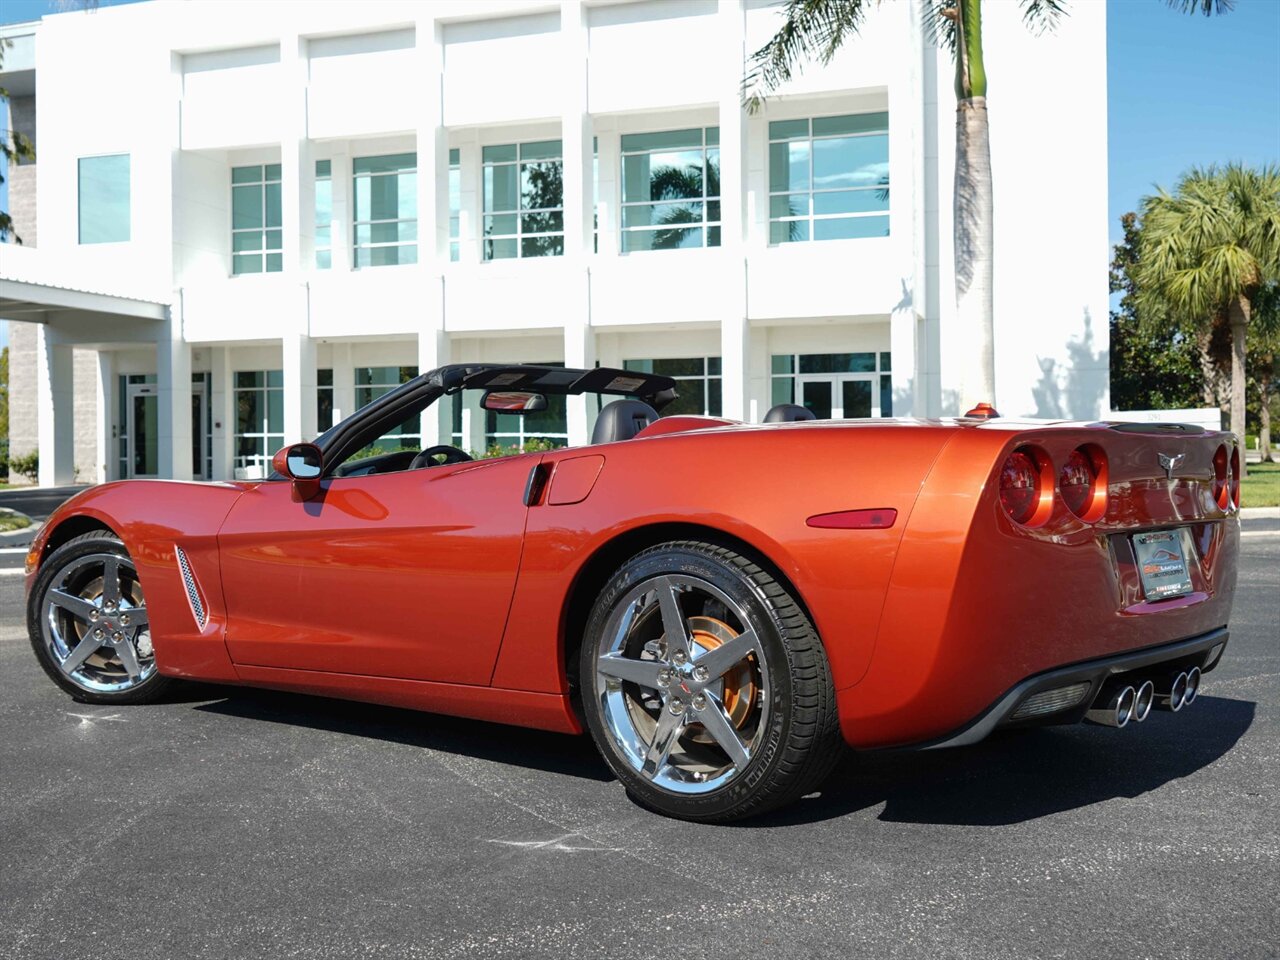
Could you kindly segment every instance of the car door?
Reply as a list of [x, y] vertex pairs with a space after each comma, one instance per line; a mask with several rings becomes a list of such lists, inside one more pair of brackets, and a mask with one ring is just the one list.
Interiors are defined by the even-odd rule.
[[267, 481], [242, 495], [219, 532], [219, 548], [228, 619], [227, 644], [232, 660], [238, 664], [469, 684], [489, 684], [516, 582], [527, 510], [523, 497], [526, 481], [541, 455], [526, 455], [369, 476], [323, 480], [319, 496], [295, 503], [291, 482]]

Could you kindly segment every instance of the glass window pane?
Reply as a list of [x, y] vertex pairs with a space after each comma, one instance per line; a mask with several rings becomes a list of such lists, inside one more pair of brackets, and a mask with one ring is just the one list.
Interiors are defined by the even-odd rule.
[[355, 158], [353, 162], [353, 173], [357, 175], [364, 173], [380, 173], [395, 172], [403, 170], [412, 170], [416, 168], [416, 153], [399, 154], [371, 157]]
[[559, 161], [523, 164], [521, 168], [521, 209], [531, 209], [555, 208], [563, 206], [562, 169]]
[[546, 236], [524, 237], [521, 241], [521, 257], [558, 256], [563, 255], [563, 235], [547, 235]]
[[813, 197], [814, 213], [818, 215], [827, 214], [840, 214], [887, 211], [889, 202], [889, 188], [885, 187], [860, 190], [815, 193]]
[[674, 228], [632, 231], [623, 231], [622, 236], [622, 252], [630, 252], [665, 249], [692, 248], [702, 246], [703, 240], [703, 231], [701, 227], [691, 228]]
[[657, 200], [667, 200], [703, 197], [703, 155], [701, 151], [684, 151], [680, 152], [657, 152], [649, 155], [649, 195], [642, 199]]
[[794, 402], [794, 377], [773, 377], [771, 387], [771, 406]]
[[451, 148], [449, 151], [449, 163], [452, 165], [458, 165], [460, 162], [460, 150], [457, 148]]
[[515, 258], [517, 254], [516, 240], [513, 238], [501, 240], [486, 240], [484, 245], [485, 251], [485, 258], [489, 260]]
[[524, 143], [519, 145], [519, 155], [521, 160], [559, 159], [562, 155], [562, 145], [560, 140], [549, 140], [545, 141]]
[[770, 197], [770, 217], [775, 218], [793, 216], [807, 216], [809, 211], [810, 194], [791, 194], [789, 195], [778, 195]]
[[128, 154], [112, 156], [83, 158], [78, 162], [79, 243], [84, 244], [128, 241], [130, 237], [130, 158]]
[[244, 231], [233, 233], [232, 238], [232, 252], [261, 251], [263, 242], [263, 231]]
[[280, 181], [282, 178], [282, 168], [281, 164], [267, 164], [265, 167], [265, 179], [268, 181]]
[[705, 360], [700, 358], [661, 359], [653, 361], [653, 368], [651, 372], [664, 376], [677, 377], [702, 376], [704, 372]]
[[563, 220], [563, 213], [559, 211], [530, 214], [521, 215], [521, 232], [526, 233], [562, 233], [564, 229]]
[[328, 225], [332, 219], [332, 180], [317, 180], [315, 194], [315, 219], [317, 224]]
[[812, 122], [814, 136], [858, 134], [888, 131], [888, 112], [881, 112], [819, 118], [814, 118]]
[[842, 391], [842, 409], [844, 418], [861, 418], [870, 417], [872, 413], [872, 382], [868, 380], [846, 380], [841, 383]]
[[488, 163], [513, 162], [517, 160], [517, 146], [513, 144], [505, 145], [487, 146], [482, 148], [482, 163]]
[[317, 160], [315, 163], [315, 170], [317, 178], [324, 178], [331, 177], [331, 160]]
[[283, 388], [283, 372], [280, 370], [269, 370], [265, 371], [266, 379], [266, 386], [273, 388]]
[[880, 370], [883, 372], [891, 370], [891, 352], [887, 351], [880, 352]]
[[247, 389], [263, 386], [263, 373], [260, 371], [238, 371], [236, 374], [236, 389]]
[[703, 129], [694, 128], [690, 129], [662, 132], [622, 135], [621, 140], [621, 149], [623, 153], [678, 147], [703, 147]]
[[814, 240], [869, 238], [889, 236], [889, 216], [882, 216], [840, 219], [814, 221]]
[[648, 154], [623, 157], [622, 168], [623, 189], [622, 195], [623, 202], [641, 202], [649, 200], [649, 179], [650, 159]]
[[713, 226], [708, 228], [707, 235], [707, 245], [713, 247], [719, 246], [721, 241], [721, 230], [719, 226]]
[[705, 129], [706, 143], [709, 146], [719, 146], [719, 137], [720, 132], [718, 126], [713, 126]]
[[514, 235], [517, 231], [517, 214], [501, 214], [499, 215], [485, 215], [484, 220], [484, 236], [495, 236]]
[[280, 227], [282, 221], [281, 210], [282, 206], [281, 199], [281, 183], [270, 183], [265, 186], [266, 225], [270, 227]]
[[259, 273], [263, 272], [263, 259], [261, 254], [234, 254], [232, 259], [233, 275]]
[[892, 409], [892, 380], [890, 376], [882, 375], [880, 379], [880, 415], [883, 417], [889, 417], [893, 416]]
[[232, 229], [255, 228], [261, 228], [263, 224], [263, 212], [262, 207], [263, 199], [262, 186], [239, 186], [233, 187], [232, 196]]
[[795, 357], [791, 354], [784, 355], [771, 355], [771, 374], [790, 374], [794, 373], [795, 363]]
[[790, 142], [774, 143], [770, 145], [769, 175], [771, 192], [782, 192], [809, 189], [809, 163], [810, 143], [806, 141]]
[[833, 404], [833, 384], [829, 381], [811, 381], [802, 383], [801, 390], [801, 403], [807, 408], [819, 419], [831, 419]]
[[483, 175], [484, 211], [508, 211], [518, 209], [518, 195], [517, 168], [514, 164], [486, 167]]
[[813, 176], [815, 189], [831, 189], [835, 188], [884, 185], [889, 182], [888, 135], [814, 140]]
[[770, 225], [770, 242], [776, 244], [788, 242], [805, 241], [809, 240], [809, 222], [804, 220], [796, 220], [792, 221], [773, 221]]
[[722, 371], [722, 361], [721, 357], [711, 357], [707, 359], [708, 374], [715, 376], [721, 375]]
[[281, 253], [270, 253], [266, 255], [266, 272], [282, 272], [283, 257]]
[[809, 136], [809, 121], [805, 119], [774, 121], [769, 123], [769, 139], [776, 140]]
[[268, 421], [268, 429], [272, 432], [283, 432], [283, 392], [279, 390], [266, 390]]
[[278, 251], [282, 249], [282, 231], [277, 229], [265, 231], [265, 249]]
[[652, 374], [654, 371], [654, 361], [649, 359], [634, 359], [630, 360], [624, 360], [623, 369]]
[[258, 183], [262, 181], [263, 177], [263, 168], [261, 164], [254, 166], [241, 166], [232, 168], [232, 184], [254, 183]]
[[687, 203], [648, 204], [622, 207], [622, 223], [623, 227], [668, 226], [687, 224], [700, 224], [702, 220], [702, 202]]

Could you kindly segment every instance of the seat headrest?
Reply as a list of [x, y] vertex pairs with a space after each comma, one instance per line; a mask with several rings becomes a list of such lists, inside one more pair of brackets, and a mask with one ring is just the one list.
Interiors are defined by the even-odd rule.
[[591, 442], [595, 444], [609, 443], [630, 439], [651, 423], [658, 419], [658, 414], [652, 406], [642, 401], [630, 399], [619, 399], [606, 404], [600, 411], [593, 430]]
[[793, 422], [817, 419], [815, 414], [804, 406], [796, 404], [780, 404], [771, 408], [766, 414], [763, 423]]

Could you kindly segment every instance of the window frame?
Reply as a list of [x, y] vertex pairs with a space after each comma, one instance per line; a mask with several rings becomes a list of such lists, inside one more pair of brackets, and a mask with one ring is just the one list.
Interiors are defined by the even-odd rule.
[[[353, 158], [351, 179], [352, 265], [354, 269], [367, 269], [380, 267], [415, 265], [418, 261], [418, 216], [377, 219], [359, 219], [359, 192], [357, 183], [359, 179], [410, 174], [414, 177], [415, 195], [422, 185], [418, 181], [417, 150], [394, 153], [381, 153]], [[400, 224], [410, 223], [414, 224], [414, 240], [407, 240], [359, 242], [359, 230], [361, 226], [368, 226], [372, 237], [373, 227], [389, 223]], [[376, 263], [362, 263], [362, 252], [391, 247], [398, 248], [408, 248], [412, 250], [412, 260], [399, 260], [396, 264]], [[413, 157], [412, 167], [403, 167], [387, 170], [358, 172], [357, 168], [361, 161], [400, 156]]]
[[[333, 176], [331, 159], [316, 159], [315, 164], [315, 182], [316, 188], [314, 238], [314, 269], [319, 270], [332, 270], [333, 236]], [[327, 184], [329, 195], [329, 219], [322, 220], [319, 200], [321, 184]], [[321, 243], [321, 230], [325, 231], [326, 242]]]
[[[281, 163], [260, 163], [230, 166], [231, 208], [230, 251], [231, 261], [231, 277], [237, 277], [267, 273], [283, 272], [283, 190], [282, 167]], [[257, 188], [261, 227], [235, 227], [235, 201], [236, 189]], [[276, 211], [277, 221], [275, 227], [270, 224], [270, 210], [267, 187], [273, 184], [279, 186], [280, 210]], [[261, 244], [255, 249], [236, 250], [236, 236], [248, 236], [257, 234]], [[236, 181], [236, 172], [256, 169], [261, 172], [259, 179]], [[238, 271], [237, 264], [243, 259], [245, 263], [254, 258], [261, 269]], [[274, 247], [268, 246], [269, 236], [273, 233], [279, 236], [279, 246]], [[268, 172], [274, 168], [277, 177], [272, 178]]]
[[[853, 113], [776, 119], [769, 122], [766, 150], [766, 181], [768, 188], [768, 246], [774, 247], [803, 242], [828, 242], [832, 239], [854, 240], [881, 239], [891, 233], [868, 237], [824, 238], [820, 241], [815, 235], [815, 222], [881, 218], [889, 222], [892, 181], [891, 169], [888, 183], [859, 187], [816, 188], [814, 175], [815, 141], [871, 137], [884, 137], [886, 141], [886, 163], [889, 162], [889, 110], [875, 110]], [[772, 183], [774, 145], [794, 142], [808, 142], [808, 186], [804, 189], [773, 190]], [[824, 214], [815, 213], [817, 195], [855, 192], [883, 191], [887, 194], [885, 210]], [[851, 133], [813, 134], [814, 121], [884, 116], [884, 128]], [[773, 216], [774, 198], [807, 195], [807, 213], [798, 215]], [[774, 240], [774, 224], [802, 223], [806, 225], [806, 237]], [[789, 124], [805, 122], [806, 134], [774, 137], [773, 129], [776, 124]]]
[[[624, 359], [622, 363], [623, 369], [654, 374], [653, 364], [674, 361], [700, 361], [702, 365], [702, 374], [680, 375], [672, 373], [661, 374], [678, 381], [677, 392], [680, 392], [679, 385], [687, 383], [698, 383], [702, 398], [701, 412], [695, 415], [723, 417], [723, 368], [722, 357], [708, 354], [697, 354], [687, 357], [652, 357]], [[719, 384], [719, 411], [713, 411], [712, 406], [713, 392], [711, 388], [713, 381]], [[666, 408], [665, 416], [677, 415], [670, 408]], [[648, 364], [650, 369], [645, 369], [641, 364]], [[672, 407], [681, 402], [677, 399]], [[717, 372], [712, 372], [713, 364]]]
[[[235, 417], [233, 436], [233, 475], [243, 470], [245, 474], [244, 479], [264, 479], [272, 473], [271, 462], [275, 452], [284, 446], [284, 426], [283, 419], [284, 395], [283, 370], [259, 369], [236, 370], [233, 375], [232, 404]], [[242, 432], [239, 404], [241, 393], [261, 393], [261, 417], [258, 426], [262, 429]], [[278, 393], [281, 412], [281, 430], [277, 432], [270, 429], [271, 404], [269, 395], [272, 391]], [[258, 439], [262, 441], [263, 455], [240, 454], [240, 443], [241, 439]], [[262, 386], [241, 387], [239, 378], [243, 374], [261, 374]], [[259, 476], [249, 476], [255, 469]]]
[[[564, 154], [562, 137], [540, 140], [524, 140], [507, 143], [482, 145], [480, 170], [482, 262], [491, 262], [516, 259], [539, 259], [545, 257], [564, 256], [564, 201], [563, 184]], [[524, 208], [524, 167], [537, 163], [558, 163], [561, 171], [561, 196], [559, 206]], [[517, 205], [516, 209], [489, 209], [489, 171], [499, 167], [515, 167]], [[560, 215], [560, 230], [525, 231], [525, 217], [536, 215]], [[525, 239], [560, 238], [560, 248], [558, 252], [526, 254], [524, 244]], [[516, 233], [488, 234], [488, 224], [491, 218], [514, 216]], [[515, 257], [496, 257], [492, 255], [493, 242], [504, 240], [514, 241]], [[524, 150], [530, 146], [558, 144], [557, 154], [524, 158]], [[515, 158], [511, 160], [488, 160], [484, 157], [490, 151], [509, 147], [515, 148]]]
[[[878, 405], [881, 419], [892, 417], [892, 350], [857, 350], [838, 353], [774, 353], [770, 355], [769, 391], [770, 407], [783, 403], [797, 403], [799, 380], [806, 377], [851, 377], [871, 379], [873, 391], [878, 390], [879, 396], [873, 396], [873, 410]], [[874, 370], [862, 370], [801, 371], [801, 357], [816, 357], [855, 356], [863, 354], [873, 354], [875, 361]], [[778, 384], [790, 381], [790, 400], [780, 398], [777, 392]], [[777, 361], [783, 359], [789, 360], [790, 372], [776, 371]]]
[[[618, 192], [618, 254], [622, 256], [685, 249], [704, 249], [721, 246], [722, 206], [721, 191], [709, 194], [710, 151], [715, 151], [717, 184], [720, 184], [720, 149], [719, 124], [705, 126], [631, 132], [622, 134], [619, 139]], [[702, 192], [700, 198], [634, 201], [626, 200], [626, 158], [679, 150], [700, 150], [702, 154]], [[675, 206], [681, 204], [700, 204], [702, 217], [700, 222], [662, 227], [650, 225], [626, 226], [627, 210], [643, 207]], [[626, 234], [631, 233], [656, 233], [662, 230], [695, 230], [699, 230], [702, 240], [698, 247], [681, 246], [640, 249], [628, 249]], [[682, 133], [699, 130], [701, 145], [654, 147], [641, 150], [627, 150], [627, 138]], [[716, 204], [721, 216], [712, 220], [709, 215], [711, 203]], [[710, 139], [714, 130], [714, 144]], [[715, 242], [710, 242], [714, 231]]]

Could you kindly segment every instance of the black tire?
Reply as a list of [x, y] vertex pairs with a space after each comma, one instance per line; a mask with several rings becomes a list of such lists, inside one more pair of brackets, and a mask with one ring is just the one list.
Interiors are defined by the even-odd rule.
[[[176, 681], [152, 669], [143, 679], [121, 690], [101, 690], [87, 689], [73, 681], [60, 667], [46, 639], [43, 614], [48, 593], [76, 563], [90, 557], [111, 555], [121, 558], [123, 570], [133, 571], [132, 561], [124, 545], [113, 532], [98, 530], [75, 537], [53, 551], [41, 566], [28, 599], [27, 615], [29, 637], [37, 659], [51, 680], [78, 702], [120, 705], [152, 703], [169, 693]], [[129, 582], [136, 585], [136, 579]]]
[[[647, 808], [672, 817], [699, 822], [728, 822], [760, 814], [792, 802], [819, 787], [844, 751], [828, 662], [817, 632], [796, 599], [761, 564], [726, 547], [704, 542], [680, 541], [653, 546], [631, 558], [608, 581], [593, 607], [580, 651], [579, 675], [585, 719], [598, 749], [633, 798]], [[633, 704], [644, 698], [661, 701], [651, 719], [656, 726], [648, 745], [635, 726], [639, 747], [654, 751], [665, 710], [671, 699], [691, 697], [690, 688], [681, 682], [682, 695], [671, 685], [669, 669], [660, 672], [658, 682], [667, 688], [649, 695], [643, 682], [632, 686], [597, 671], [600, 655], [635, 643], [616, 639], [636, 631], [644, 616], [657, 616], [645, 592], [650, 584], [678, 584], [671, 592], [693, 638], [698, 617], [686, 612], [704, 598], [697, 583], [706, 583], [736, 605], [725, 617], [741, 621], [739, 635], [749, 627], [758, 641], [752, 659], [763, 653], [764, 675], [757, 660], [744, 660], [731, 670], [752, 664], [762, 680], [756, 695], [760, 712], [748, 761], [740, 768], [731, 762], [724, 784], [693, 795], [662, 786], [656, 773], [647, 778], [626, 751], [627, 731], [617, 735], [618, 696], [631, 695], [625, 716], [637, 716]], [[710, 736], [710, 727], [698, 724], [694, 701], [689, 700], [681, 733], [667, 736], [676, 745], [657, 762], [658, 769], [677, 770], [670, 756], [690, 757], [699, 736]], [[640, 665], [668, 664], [667, 622], [661, 618], [662, 640], [648, 640]], [[713, 706], [724, 707], [728, 693], [728, 671]], [[699, 647], [687, 663], [694, 665], [709, 650]], [[695, 772], [684, 776], [716, 778]], [[722, 717], [734, 720], [726, 706]], [[701, 711], [709, 709], [703, 697]]]

